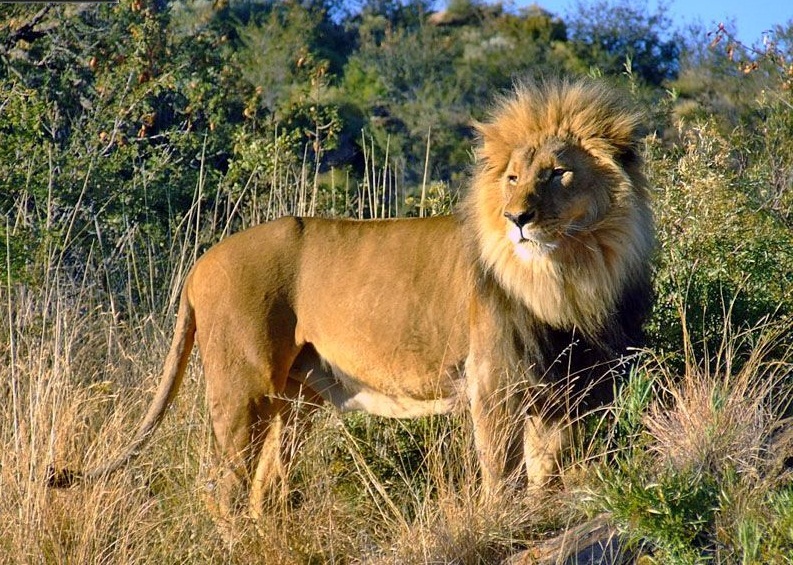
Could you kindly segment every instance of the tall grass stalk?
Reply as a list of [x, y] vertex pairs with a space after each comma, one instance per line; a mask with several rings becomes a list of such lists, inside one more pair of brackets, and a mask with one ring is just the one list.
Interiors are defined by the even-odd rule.
[[356, 212], [353, 216], [359, 219], [378, 219], [398, 217], [403, 213], [400, 204], [404, 197], [402, 184], [399, 180], [399, 164], [390, 157], [390, 137], [386, 141], [386, 146], [380, 161], [376, 153], [374, 138], [370, 136], [367, 142], [366, 132], [362, 132], [362, 149], [364, 161], [364, 174], [362, 182], [356, 187]]
[[428, 127], [426, 148], [422, 184], [420, 205], [419, 208], [419, 217], [424, 217], [426, 208], [427, 188], [428, 174], [431, 139], [431, 128]]

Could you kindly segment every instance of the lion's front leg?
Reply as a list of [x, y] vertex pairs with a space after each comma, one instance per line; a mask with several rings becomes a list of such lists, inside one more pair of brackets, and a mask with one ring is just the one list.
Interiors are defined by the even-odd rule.
[[488, 362], [478, 362], [472, 357], [466, 364], [470, 410], [474, 427], [474, 438], [481, 469], [483, 493], [485, 497], [502, 492], [507, 488], [526, 483], [531, 487], [540, 487], [547, 484], [558, 471], [559, 459], [563, 449], [569, 444], [570, 428], [566, 421], [536, 411], [527, 390], [530, 386], [528, 377], [517, 368], [512, 371], [501, 369], [494, 370]]
[[524, 431], [524, 443], [523, 447], [527, 481], [530, 486], [539, 487], [545, 485], [558, 470], [559, 458], [563, 450], [569, 443], [570, 434], [569, 426], [560, 421], [553, 421], [540, 415], [531, 415], [526, 417]]
[[518, 401], [504, 384], [505, 378], [492, 370], [492, 365], [487, 361], [471, 356], [466, 363], [466, 375], [469, 400], [474, 432], [474, 439], [481, 471], [482, 493], [485, 498], [502, 493], [506, 487], [517, 484], [520, 480], [524, 413]]
[[560, 452], [568, 442], [569, 428], [555, 403], [558, 399], [537, 374], [537, 364], [531, 357], [542, 348], [528, 340], [532, 337], [527, 334], [520, 335], [498, 317], [498, 297], [485, 294], [472, 304], [469, 351], [465, 366], [468, 397], [474, 430], [474, 438], [481, 469], [483, 493], [486, 497], [525, 483], [536, 488], [546, 484], [557, 471]]
[[511, 341], [509, 332], [499, 320], [494, 303], [479, 299], [472, 304], [468, 357], [465, 364], [466, 386], [474, 432], [474, 439], [481, 470], [483, 497], [499, 494], [508, 486], [516, 486], [521, 480], [524, 422], [526, 412], [525, 393], [525, 376], [516, 355], [508, 348]]
[[471, 303], [468, 356], [465, 361], [465, 376], [469, 407], [474, 428], [474, 441], [482, 477], [482, 495], [486, 498], [501, 493], [509, 485], [517, 485], [521, 479], [521, 471], [525, 409], [523, 392], [517, 388], [521, 381], [514, 372], [519, 370], [519, 361], [504, 344], [509, 343], [504, 324], [500, 323], [496, 306], [491, 300], [481, 297]]

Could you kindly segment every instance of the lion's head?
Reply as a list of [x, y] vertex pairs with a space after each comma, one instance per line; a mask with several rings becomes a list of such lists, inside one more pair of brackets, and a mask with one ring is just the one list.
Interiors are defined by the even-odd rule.
[[577, 328], [595, 335], [608, 320], [623, 292], [638, 278], [646, 278], [654, 231], [646, 180], [643, 175], [638, 133], [641, 117], [616, 91], [599, 82], [587, 80], [552, 80], [541, 83], [519, 84], [512, 95], [502, 98], [488, 120], [475, 126], [479, 134], [478, 159], [472, 190], [467, 199], [467, 215], [473, 226], [484, 269], [492, 273], [507, 292], [524, 303], [537, 318], [557, 328]]

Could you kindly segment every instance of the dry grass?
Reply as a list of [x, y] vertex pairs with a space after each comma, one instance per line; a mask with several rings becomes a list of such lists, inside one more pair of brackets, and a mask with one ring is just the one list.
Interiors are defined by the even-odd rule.
[[[660, 398], [652, 405], [645, 418], [646, 429], [653, 439], [652, 449], [662, 463], [680, 469], [696, 469], [722, 478], [729, 470], [747, 476], [768, 475], [767, 467], [783, 454], [772, 453], [781, 430], [788, 426], [793, 392], [790, 378], [793, 367], [793, 347], [787, 339], [793, 329], [793, 319], [769, 316], [753, 327], [735, 328], [725, 321], [721, 339], [714, 352], [706, 352], [702, 358], [697, 359], [683, 319], [686, 349], [685, 374], [681, 377], [671, 372], [662, 364], [656, 364]], [[723, 317], [729, 321], [731, 315], [728, 307]]]
[[[146, 389], [152, 385], [152, 368], [157, 366], [166, 340], [152, 321], [133, 327], [117, 322], [91, 305], [87, 293], [76, 289], [69, 293], [16, 289], [8, 298], [4, 317], [2, 382], [6, 383], [0, 418], [0, 491], [0, 521], [3, 525], [0, 562], [132, 562], [147, 554], [152, 560], [172, 554], [162, 542], [165, 532], [191, 525], [197, 533], [202, 529], [192, 516], [201, 516], [200, 503], [189, 491], [193, 473], [198, 466], [196, 443], [205, 436], [201, 403], [185, 394], [176, 410], [179, 422], [171, 418], [162, 433], [173, 445], [167, 454], [159, 445], [147, 454], [150, 464], [137, 466], [85, 488], [58, 492], [45, 487], [49, 465], [67, 462], [91, 465], [108, 457], [124, 440], [148, 397]], [[170, 514], [174, 496], [188, 496], [179, 506], [191, 517], [179, 525]]]
[[[212, 464], [201, 373], [195, 360], [174, 406], [144, 452], [120, 472], [96, 483], [62, 491], [44, 487], [49, 465], [91, 466], [110, 457], [126, 442], [153, 391], [169, 339], [169, 322], [149, 315], [134, 323], [116, 319], [92, 302], [94, 294], [79, 285], [47, 289], [4, 289], [2, 372], [4, 402], [0, 408], [0, 562], [40, 563], [259, 562], [264, 555], [267, 563], [493, 563], [583, 520], [580, 492], [623, 490], [618, 477], [606, 487], [575, 461], [562, 478], [566, 490], [552, 490], [540, 497], [528, 493], [483, 505], [479, 499], [471, 435], [466, 416], [436, 417], [410, 424], [357, 415], [343, 418], [329, 408], [310, 415], [313, 432], [292, 447], [299, 454], [290, 470], [289, 504], [270, 509], [259, 525], [239, 516], [232, 543], [226, 543], [206, 507]], [[661, 360], [652, 359], [641, 371], [654, 382], [654, 394], [633, 405], [636, 414], [616, 413], [619, 421], [641, 421], [642, 430], [633, 453], [643, 475], [625, 475], [650, 487], [669, 469], [693, 469], [693, 475], [728, 481], [741, 477], [730, 492], [732, 502], [713, 524], [733, 533], [732, 545], [742, 532], [747, 544], [765, 532], [758, 504], [790, 481], [782, 474], [784, 454], [777, 449], [788, 399], [792, 352], [776, 347], [789, 326], [769, 323], [764, 327], [725, 336], [723, 349], [710, 357], [711, 362], [689, 358], [682, 378]], [[575, 448], [596, 467], [615, 448], [592, 442]], [[626, 498], [628, 517], [646, 511]], [[646, 528], [637, 530], [645, 540], [650, 537]]]
[[[328, 408], [312, 415], [313, 433], [293, 448], [300, 453], [291, 471], [290, 505], [271, 509], [258, 526], [241, 516], [233, 526], [238, 532], [229, 546], [205, 507], [212, 461], [200, 370], [194, 361], [174, 406], [143, 453], [120, 472], [95, 483], [66, 490], [50, 490], [45, 485], [49, 466], [91, 467], [111, 457], [125, 444], [152, 394], [168, 342], [168, 322], [148, 317], [137, 323], [120, 322], [90, 302], [92, 294], [78, 287], [56, 293], [19, 288], [4, 290], [2, 382], [6, 383], [0, 417], [0, 525], [0, 562], [49, 563], [169, 562], [173, 561], [247, 563], [265, 554], [267, 563], [349, 562], [404, 563], [447, 562], [482, 563], [507, 554], [512, 546], [522, 544], [541, 514], [537, 502], [526, 498], [483, 508], [478, 502], [470, 432], [465, 418], [433, 418], [414, 430], [366, 417], [350, 423]], [[397, 454], [406, 439], [429, 446], [419, 474], [408, 464], [390, 463], [388, 468], [370, 458], [372, 452]], [[363, 425], [368, 433], [352, 433]]]

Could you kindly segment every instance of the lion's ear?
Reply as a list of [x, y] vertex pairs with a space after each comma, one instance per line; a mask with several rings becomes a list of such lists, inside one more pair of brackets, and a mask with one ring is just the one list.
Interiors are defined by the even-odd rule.
[[642, 165], [642, 158], [640, 148], [635, 144], [631, 144], [619, 148], [619, 150], [616, 156], [617, 161], [625, 168], [630, 168]]
[[619, 142], [615, 144], [617, 151], [615, 156], [619, 163], [626, 167], [642, 164], [642, 148], [643, 144], [642, 140], [649, 134], [649, 128], [636, 116], [635, 121], [627, 131], [622, 135], [617, 138]]
[[503, 146], [497, 125], [475, 121], [472, 125], [476, 132], [477, 140], [477, 147], [476, 154], [478, 159], [488, 162], [491, 167], [497, 164], [493, 161], [498, 161], [499, 155], [503, 153]]
[[497, 129], [495, 125], [477, 121], [473, 121], [472, 126], [476, 132], [479, 139], [481, 143], [485, 143], [493, 140], [497, 135]]

